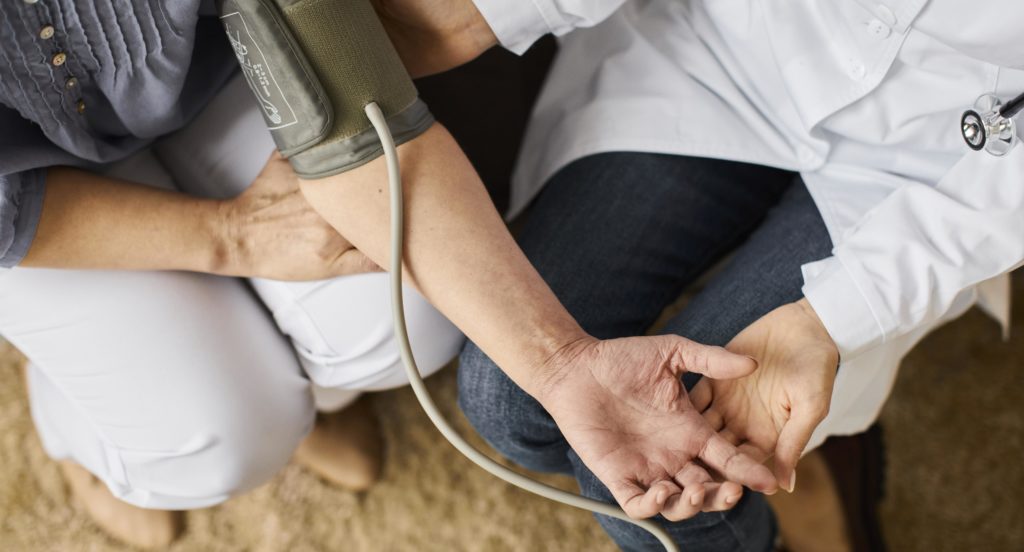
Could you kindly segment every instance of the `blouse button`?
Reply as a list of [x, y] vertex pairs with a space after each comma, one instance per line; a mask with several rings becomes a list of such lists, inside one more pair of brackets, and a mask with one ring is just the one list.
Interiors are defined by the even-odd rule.
[[35, 4], [39, 1], [37, 0], [25, 0], [23, 1], [27, 4]]
[[78, 79], [75, 77], [69, 77], [64, 83], [66, 90], [71, 90], [75, 89], [78, 85]]
[[55, 28], [51, 25], [45, 25], [40, 29], [39, 33], [39, 37], [45, 40], [49, 39], [53, 37], [55, 33]]
[[53, 56], [51, 61], [54, 66], [62, 66], [66, 61], [67, 57], [65, 53], [59, 52]]
[[76, 105], [77, 112], [80, 114], [84, 113], [86, 108], [86, 105], [84, 101], [84, 100], [79, 99]]

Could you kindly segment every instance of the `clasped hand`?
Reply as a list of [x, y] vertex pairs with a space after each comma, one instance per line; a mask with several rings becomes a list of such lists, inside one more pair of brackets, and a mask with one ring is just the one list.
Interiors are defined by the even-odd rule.
[[[805, 299], [776, 309], [741, 332], [725, 349], [701, 345], [677, 336], [640, 337], [603, 341], [584, 339], [565, 352], [537, 395], [583, 462], [605, 484], [628, 515], [641, 519], [659, 514], [672, 521], [688, 518], [699, 512], [728, 509], [738, 502], [743, 486], [765, 493], [794, 488], [796, 464], [814, 430], [827, 414], [838, 361], [837, 348]], [[679, 377], [687, 370], [705, 375], [689, 395]], [[774, 474], [761, 463], [774, 455]]]
[[775, 492], [777, 481], [759, 459], [743, 453], [712, 429], [693, 405], [679, 377], [687, 370], [715, 378], [734, 378], [750, 375], [758, 365], [750, 358], [715, 347], [704, 346], [677, 336], [627, 338], [602, 341], [591, 338], [582, 339], [558, 354], [546, 371], [545, 381], [532, 392], [551, 415], [578, 456], [607, 487], [629, 516], [640, 519], [660, 514], [672, 521], [688, 518], [701, 511], [726, 510], [738, 502], [744, 485], [761, 492]]
[[741, 450], [762, 460], [774, 456], [774, 473], [780, 485], [791, 492], [795, 486], [796, 466], [815, 429], [828, 414], [839, 360], [837, 347], [805, 298], [773, 310], [743, 330], [725, 347], [730, 351], [752, 357], [758, 361], [760, 367], [745, 377], [727, 380], [703, 378], [694, 388], [691, 395], [694, 405], [713, 429]]
[[381, 270], [316, 212], [301, 192], [298, 177], [287, 160], [275, 152], [250, 187], [238, 197], [223, 202], [221, 208], [222, 232], [226, 259], [221, 273], [226, 275], [268, 278], [278, 280], [315, 280]]

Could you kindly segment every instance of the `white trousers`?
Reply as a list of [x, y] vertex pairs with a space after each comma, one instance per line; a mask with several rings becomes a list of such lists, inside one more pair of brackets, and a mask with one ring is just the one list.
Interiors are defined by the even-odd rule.
[[[124, 272], [15, 269], [0, 272], [0, 333], [30, 358], [29, 385], [33, 417], [47, 453], [55, 459], [73, 459], [103, 480], [116, 496], [137, 506], [164, 509], [193, 509], [212, 505], [265, 482], [287, 462], [315, 418], [315, 409], [339, 409], [356, 398], [360, 391], [383, 390], [407, 383], [392, 330], [386, 274], [369, 274], [305, 283], [234, 279], [184, 272]], [[107, 173], [127, 180], [212, 197], [231, 197], [247, 188], [275, 148], [242, 78], [236, 78], [189, 127], [109, 169]], [[405, 301], [412, 344], [424, 375], [437, 371], [456, 355], [464, 339], [458, 330], [411, 288]]]

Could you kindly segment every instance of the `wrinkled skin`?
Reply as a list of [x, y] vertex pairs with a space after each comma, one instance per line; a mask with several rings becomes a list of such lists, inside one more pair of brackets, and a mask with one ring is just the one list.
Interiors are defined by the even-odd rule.
[[[679, 376], [689, 370], [713, 378], [745, 377], [755, 369], [757, 364], [747, 357], [730, 353], [721, 348], [704, 346], [677, 336], [627, 338], [603, 341], [589, 340], [574, 345], [553, 372], [540, 399], [583, 462], [605, 484], [628, 515], [639, 519], [661, 514], [671, 521], [688, 518], [699, 512], [727, 509], [738, 501], [744, 485], [761, 492], [773, 492], [778, 488], [771, 472], [754, 458], [741, 452], [714, 431], [691, 402]], [[715, 482], [715, 476], [727, 482]]]

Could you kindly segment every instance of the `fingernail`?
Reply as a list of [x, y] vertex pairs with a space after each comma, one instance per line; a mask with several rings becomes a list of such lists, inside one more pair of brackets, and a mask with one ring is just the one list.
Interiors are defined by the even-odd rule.
[[739, 497], [735, 495], [726, 496], [724, 501], [726, 505], [731, 505], [737, 502], [738, 498]]
[[795, 470], [794, 470], [791, 475], [790, 483], [789, 485], [788, 492], [792, 493], [794, 491], [795, 487], [796, 478], [796, 474]]
[[692, 506], [698, 506], [700, 505], [702, 501], [700, 496], [696, 494], [695, 494], [690, 497], [690, 502]]
[[656, 495], [656, 501], [659, 505], [665, 502], [667, 491], [664, 489], [660, 489]]

